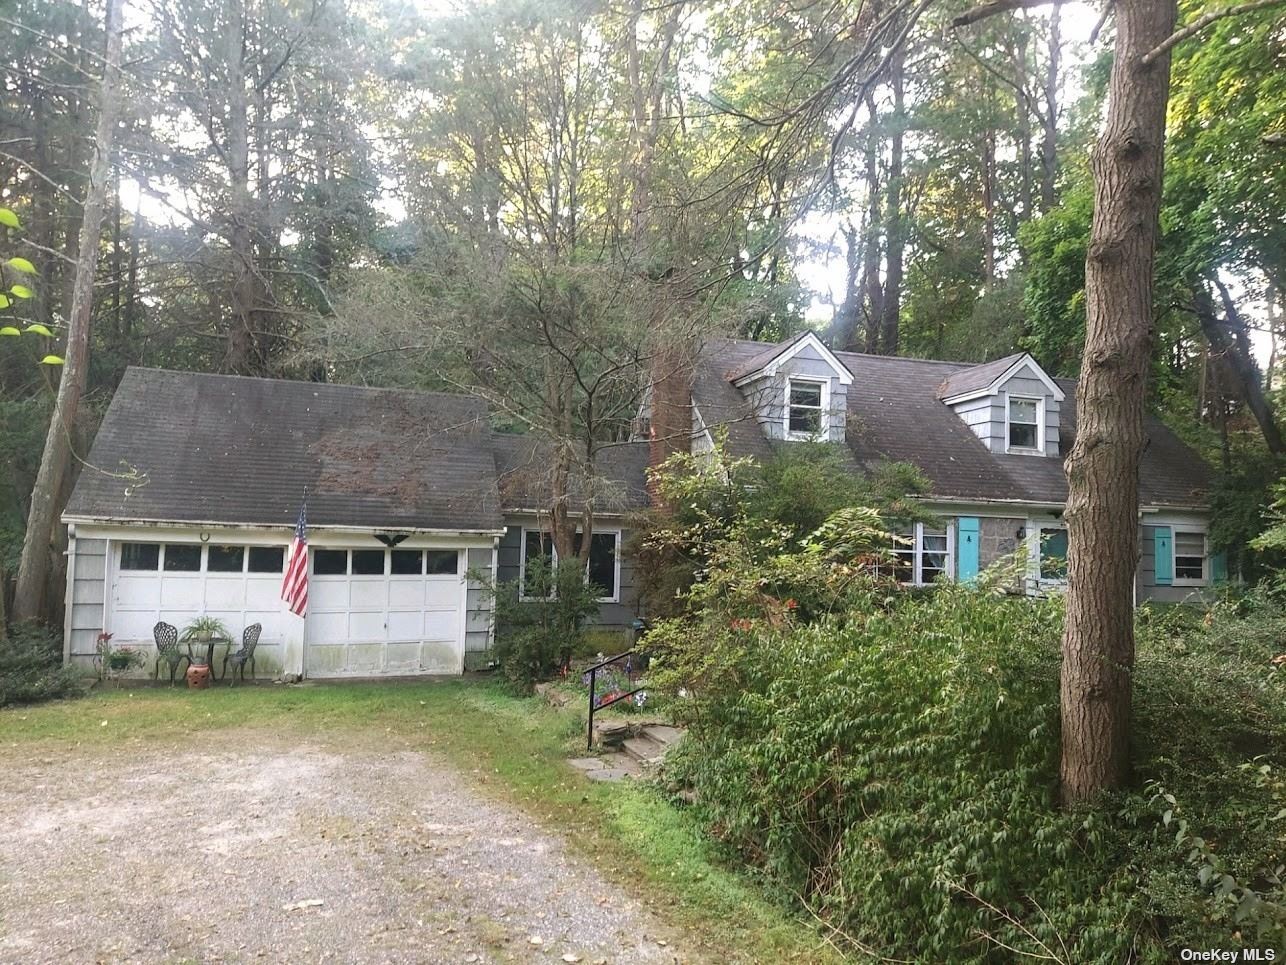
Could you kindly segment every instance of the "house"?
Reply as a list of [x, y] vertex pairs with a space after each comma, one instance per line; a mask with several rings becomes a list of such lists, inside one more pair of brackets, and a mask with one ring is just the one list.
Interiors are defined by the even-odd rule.
[[[494, 433], [484, 402], [458, 395], [130, 368], [114, 396], [63, 517], [69, 532], [65, 651], [69, 662], [89, 664], [100, 632], [112, 632], [114, 644], [151, 649], [153, 625], [162, 620], [180, 627], [202, 613], [220, 618], [235, 633], [254, 622], [263, 625], [256, 671], [318, 677], [458, 673], [485, 660], [495, 633], [485, 580], [519, 580], [529, 558], [554, 555], [543, 519], [551, 502], [548, 448], [529, 437]], [[832, 352], [811, 332], [779, 344], [717, 339], [648, 387], [637, 439], [605, 447], [596, 461], [596, 478], [576, 480], [570, 495], [575, 513], [591, 495], [596, 512], [588, 565], [590, 579], [604, 590], [598, 623], [625, 632], [640, 613], [632, 560], [624, 553], [629, 515], [647, 505], [646, 470], [676, 448], [708, 453], [722, 433], [733, 456], [769, 457], [775, 448], [814, 438], [839, 444], [857, 473], [883, 460], [917, 465], [931, 483], [926, 505], [942, 522], [914, 526], [896, 569], [905, 584], [968, 579], [1024, 544], [1028, 551], [1027, 593], [1055, 592], [1065, 579], [1064, 457], [1076, 432], [1074, 382], [1051, 378], [1025, 353], [978, 365]], [[1138, 600], [1184, 601], [1223, 578], [1223, 560], [1208, 549], [1208, 468], [1159, 421], [1149, 418], [1140, 487]], [[279, 599], [285, 555], [306, 492], [311, 556], [307, 618], [293, 616]]]
[[[814, 333], [807, 332], [779, 344], [724, 339], [706, 344], [689, 373], [666, 374], [652, 385], [641, 414], [653, 437], [680, 438], [695, 454], [713, 449], [715, 433], [725, 432], [730, 455], [765, 458], [777, 447], [812, 438], [841, 444], [857, 472], [882, 460], [915, 464], [930, 482], [926, 508], [942, 519], [939, 525], [919, 524], [905, 534], [911, 542], [899, 552], [898, 573], [904, 582], [920, 586], [941, 578], [967, 580], [1023, 544], [1027, 550], [1026, 592], [1034, 595], [1055, 591], [1064, 584], [1067, 536], [1062, 514], [1068, 493], [1062, 465], [1076, 432], [1075, 381], [1051, 378], [1028, 354], [1020, 353], [980, 365], [830, 351]], [[1208, 541], [1210, 472], [1200, 457], [1154, 416], [1146, 421], [1147, 445], [1141, 465], [1139, 531], [1141, 555], [1135, 583], [1136, 601], [1186, 601], [1225, 577], [1222, 554], [1212, 554]], [[658, 414], [689, 431], [657, 433]]]
[[[457, 673], [484, 660], [492, 642], [491, 606], [481, 576], [516, 579], [528, 554], [550, 550], [540, 537], [541, 509], [547, 505], [547, 453], [528, 439], [492, 433], [484, 403], [457, 395], [130, 368], [118, 387], [63, 516], [68, 529], [65, 655], [69, 663], [90, 664], [100, 631], [112, 632], [114, 645], [152, 650], [152, 627], [161, 620], [181, 628], [198, 614], [219, 617], [235, 635], [253, 622], [263, 624], [255, 672], [316, 677]], [[596, 484], [596, 518], [589, 563], [594, 582], [604, 589], [602, 625], [627, 630], [637, 614], [631, 566], [620, 551], [626, 514], [645, 504], [646, 442], [609, 447], [599, 462], [611, 480]], [[307, 618], [292, 615], [279, 598], [285, 557], [305, 492], [311, 557]]]

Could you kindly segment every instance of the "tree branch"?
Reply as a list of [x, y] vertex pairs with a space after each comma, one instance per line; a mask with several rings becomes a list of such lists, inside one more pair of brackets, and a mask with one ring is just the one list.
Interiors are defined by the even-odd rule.
[[970, 9], [952, 19], [951, 25], [957, 28], [975, 23], [999, 14], [1019, 9], [1028, 9], [1043, 6], [1060, 4], [1065, 0], [990, 0], [992, 1]]
[[1253, 0], [1249, 2], [1209, 12], [1203, 15], [1175, 32], [1141, 58], [1142, 66], [1148, 66], [1178, 44], [1191, 37], [1212, 23], [1224, 18], [1278, 5], [1286, 0]]

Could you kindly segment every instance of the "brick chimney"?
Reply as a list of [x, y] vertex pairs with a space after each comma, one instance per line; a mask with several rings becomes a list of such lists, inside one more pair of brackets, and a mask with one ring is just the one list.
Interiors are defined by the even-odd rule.
[[[684, 345], [672, 343], [654, 354], [651, 371], [651, 413], [649, 433], [649, 468], [658, 467], [676, 452], [690, 452], [692, 436], [692, 401], [691, 396], [693, 353]], [[655, 505], [661, 504], [649, 480], [649, 491]]]

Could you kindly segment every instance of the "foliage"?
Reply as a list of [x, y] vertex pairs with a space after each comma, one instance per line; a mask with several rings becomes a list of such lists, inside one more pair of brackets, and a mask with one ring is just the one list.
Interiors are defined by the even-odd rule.
[[[716, 834], [766, 871], [778, 888], [801, 899], [869, 953], [895, 958], [944, 961], [1009, 960], [1006, 948], [1063, 961], [1168, 960], [1179, 947], [1235, 947], [1258, 939], [1223, 911], [1228, 901], [1188, 860], [1191, 841], [1177, 842], [1146, 791], [1119, 796], [1085, 812], [1061, 812], [1053, 799], [1058, 757], [1058, 648], [1061, 601], [1014, 599], [950, 584], [930, 594], [890, 595], [873, 586], [848, 598], [848, 610], [807, 622], [760, 608], [759, 616], [738, 623], [716, 594], [705, 600], [701, 628], [662, 625], [651, 637], [665, 642], [661, 683], [688, 695], [674, 704], [690, 727], [689, 740], [669, 777], [696, 790], [702, 815]], [[1282, 766], [1286, 726], [1286, 679], [1271, 665], [1272, 647], [1248, 629], [1258, 616], [1227, 604], [1187, 628], [1146, 616], [1140, 628], [1136, 694], [1138, 776], [1161, 784], [1184, 806], [1187, 832], [1214, 843], [1227, 874], [1255, 888], [1284, 858], [1281, 839], [1256, 831], [1280, 806], [1244, 763], [1266, 753], [1260, 765]], [[712, 583], [736, 586], [751, 574], [711, 576]]]
[[35, 622], [25, 622], [11, 627], [7, 641], [0, 642], [0, 706], [31, 703], [78, 694], [83, 690], [81, 676], [71, 668], [63, 666], [62, 642], [57, 633]]
[[879, 521], [870, 525], [883, 528], [891, 521], [905, 523], [933, 519], [912, 497], [927, 491], [927, 483], [917, 468], [901, 463], [881, 463], [865, 473], [854, 472], [851, 453], [838, 443], [804, 442], [779, 447], [762, 465], [749, 458], [730, 458], [724, 439], [717, 439], [714, 451], [699, 455], [676, 454], [651, 473], [653, 485], [669, 512], [644, 515], [633, 527], [638, 534], [626, 550], [635, 556], [637, 581], [651, 616], [669, 616], [686, 607], [681, 595], [708, 566], [715, 553], [730, 551], [723, 541], [735, 541], [748, 558], [767, 558], [803, 540], [830, 520], [839, 527], [835, 513], [856, 507], [869, 507]]
[[185, 641], [214, 638], [230, 638], [230, 632], [224, 623], [218, 618], [203, 615], [193, 619], [183, 629], [181, 639]]
[[529, 558], [522, 580], [505, 581], [497, 586], [482, 578], [486, 591], [493, 598], [496, 623], [496, 656], [506, 677], [519, 692], [530, 692], [536, 683], [550, 677], [567, 664], [573, 654], [582, 648], [585, 619], [597, 613], [602, 590], [586, 581], [584, 567], [577, 558], [562, 560], [553, 566], [546, 556]]

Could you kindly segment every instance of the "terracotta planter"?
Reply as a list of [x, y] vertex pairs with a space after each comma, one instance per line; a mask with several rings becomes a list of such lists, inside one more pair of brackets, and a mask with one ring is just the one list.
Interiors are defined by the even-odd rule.
[[210, 667], [203, 665], [190, 665], [186, 673], [187, 684], [190, 689], [204, 689], [209, 686], [210, 678]]

